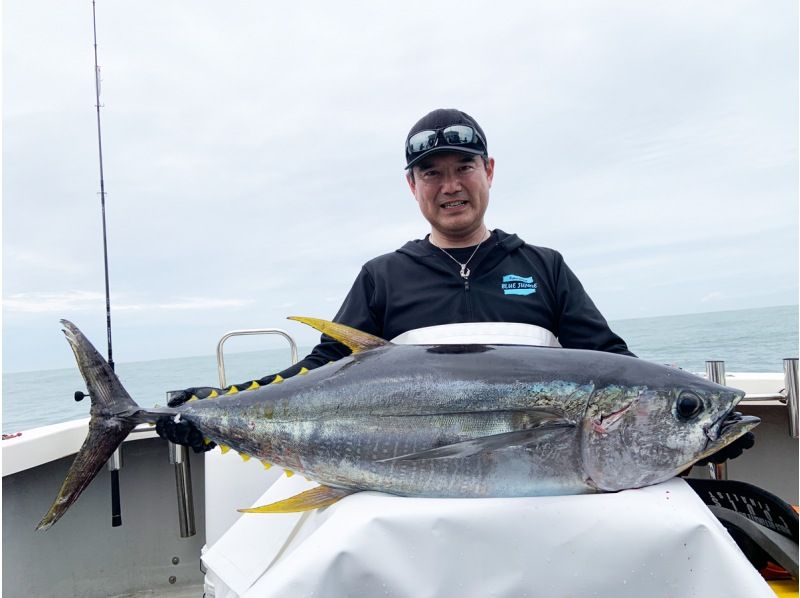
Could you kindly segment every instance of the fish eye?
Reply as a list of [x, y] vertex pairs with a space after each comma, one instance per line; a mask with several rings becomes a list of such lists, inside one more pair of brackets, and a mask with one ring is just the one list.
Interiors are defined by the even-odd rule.
[[703, 407], [702, 400], [694, 393], [687, 391], [683, 391], [678, 397], [676, 404], [676, 411], [677, 415], [680, 419], [687, 420], [691, 419], [700, 413]]

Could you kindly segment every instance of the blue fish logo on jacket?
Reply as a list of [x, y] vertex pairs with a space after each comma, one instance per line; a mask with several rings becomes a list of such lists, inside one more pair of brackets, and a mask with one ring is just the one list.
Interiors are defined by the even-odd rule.
[[535, 293], [537, 289], [537, 285], [532, 276], [524, 277], [512, 274], [503, 275], [501, 287], [505, 295], [521, 295], [523, 296]]

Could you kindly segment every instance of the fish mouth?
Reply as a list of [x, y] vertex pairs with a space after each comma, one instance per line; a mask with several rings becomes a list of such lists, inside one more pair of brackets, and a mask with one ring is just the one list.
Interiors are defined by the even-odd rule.
[[697, 460], [705, 458], [723, 448], [748, 432], [759, 424], [761, 420], [757, 417], [743, 414], [734, 410], [744, 396], [744, 392], [736, 390], [737, 397], [732, 403], [730, 408], [704, 430], [705, 434], [708, 439], [707, 446]]

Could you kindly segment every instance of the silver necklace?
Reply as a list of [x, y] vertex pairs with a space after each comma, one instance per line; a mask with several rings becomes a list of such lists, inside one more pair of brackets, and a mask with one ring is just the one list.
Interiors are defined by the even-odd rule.
[[475, 255], [482, 244], [485, 240], [489, 238], [491, 234], [487, 229], [487, 234], [477, 246], [470, 256], [466, 262], [462, 264], [459, 261], [443, 248], [436, 245], [443, 252], [460, 266], [460, 276], [466, 280], [470, 277], [471, 272], [467, 266], [468, 264]]

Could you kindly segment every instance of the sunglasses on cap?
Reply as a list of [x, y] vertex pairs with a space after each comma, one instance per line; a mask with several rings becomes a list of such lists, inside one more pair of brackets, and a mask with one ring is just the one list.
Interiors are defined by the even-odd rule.
[[438, 129], [423, 130], [413, 135], [408, 139], [406, 147], [407, 153], [411, 156], [425, 152], [440, 145], [441, 140], [443, 146], [467, 146], [472, 145], [485, 152], [486, 144], [476, 129], [468, 125], [457, 124]]

